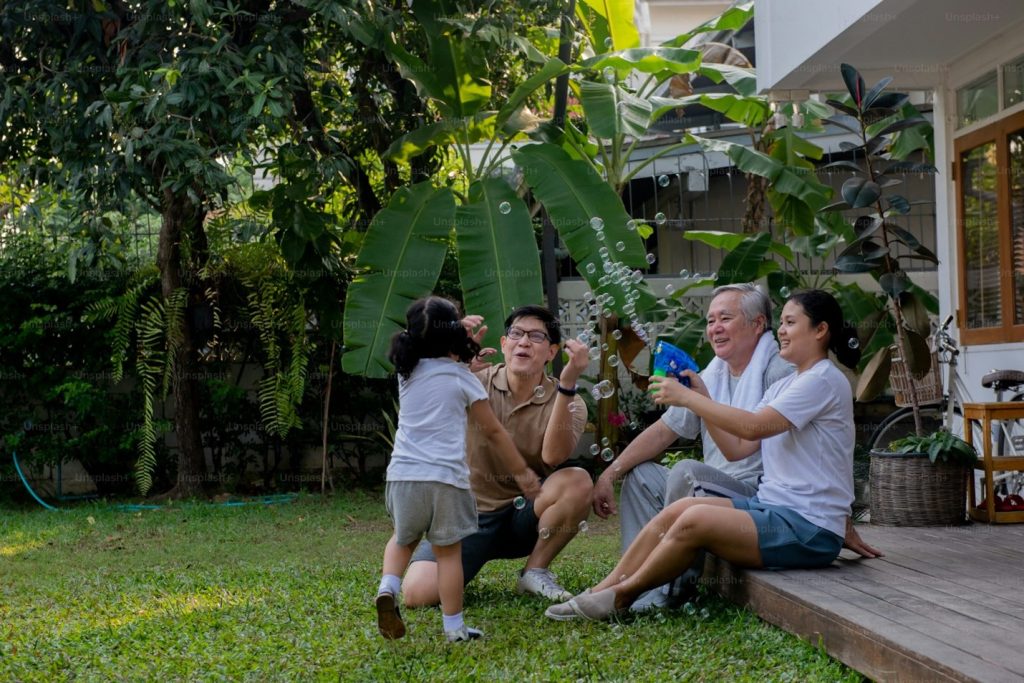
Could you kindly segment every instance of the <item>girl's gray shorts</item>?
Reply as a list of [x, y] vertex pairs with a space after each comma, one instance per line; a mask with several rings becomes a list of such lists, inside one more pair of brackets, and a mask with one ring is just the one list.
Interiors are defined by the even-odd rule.
[[428, 542], [436, 546], [452, 545], [473, 534], [478, 530], [475, 500], [470, 490], [458, 488], [444, 483], [428, 481], [388, 481], [385, 488], [386, 507], [394, 525], [397, 543], [402, 546], [415, 543], [425, 534]]

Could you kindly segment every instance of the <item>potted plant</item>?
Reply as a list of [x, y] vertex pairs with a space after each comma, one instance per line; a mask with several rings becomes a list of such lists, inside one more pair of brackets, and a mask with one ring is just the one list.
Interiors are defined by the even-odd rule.
[[[895, 220], [911, 211], [911, 201], [894, 191], [906, 173], [936, 173], [933, 165], [904, 160], [910, 152], [926, 146], [932, 128], [903, 93], [884, 91], [892, 78], [885, 78], [869, 89], [855, 68], [844, 63], [840, 68], [849, 96], [827, 101], [838, 113], [826, 121], [852, 132], [860, 141], [843, 145], [854, 157], [828, 165], [855, 171], [841, 186], [841, 201], [822, 208], [822, 212], [863, 209], [845, 236], [847, 245], [836, 258], [837, 271], [872, 274], [883, 292], [879, 305], [860, 308], [859, 335], [867, 360], [857, 387], [857, 400], [870, 400], [883, 389], [891, 375], [898, 403], [913, 407], [917, 435], [892, 444], [888, 451], [872, 451], [870, 473], [871, 522], [898, 525], [948, 524], [964, 521], [968, 471], [976, 456], [971, 446], [947, 431], [924, 434], [919, 410], [922, 403], [942, 400], [942, 386], [927, 339], [931, 325], [927, 307], [935, 300], [912, 282], [903, 264], [914, 259], [937, 263], [937, 256]], [[859, 303], [871, 302], [865, 295]]]

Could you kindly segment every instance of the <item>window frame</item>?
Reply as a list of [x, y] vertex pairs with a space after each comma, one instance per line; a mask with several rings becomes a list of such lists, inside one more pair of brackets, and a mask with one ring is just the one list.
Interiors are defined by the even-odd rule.
[[[956, 235], [958, 260], [959, 300], [957, 319], [961, 343], [981, 345], [1024, 341], [1024, 324], [1014, 324], [1014, 305], [1015, 285], [1013, 276], [1012, 229], [1012, 208], [1010, 204], [1009, 153], [1009, 134], [1024, 131], [1024, 111], [1019, 111], [957, 137], [954, 141], [954, 183], [956, 195]], [[996, 150], [996, 192], [999, 253], [999, 288], [1002, 323], [999, 327], [967, 328], [967, 269], [963, 186], [964, 178], [963, 153], [987, 143], [994, 143]]]

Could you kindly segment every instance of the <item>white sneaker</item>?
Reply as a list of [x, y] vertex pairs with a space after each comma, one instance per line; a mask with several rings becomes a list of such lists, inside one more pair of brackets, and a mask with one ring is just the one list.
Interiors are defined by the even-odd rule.
[[538, 595], [557, 602], [565, 602], [573, 597], [571, 593], [558, 584], [552, 572], [545, 568], [533, 568], [520, 573], [517, 583], [517, 593], [522, 594]]
[[483, 632], [478, 629], [468, 627], [464, 625], [460, 628], [455, 630], [446, 630], [445, 633], [446, 638], [449, 643], [468, 641], [483, 638]]

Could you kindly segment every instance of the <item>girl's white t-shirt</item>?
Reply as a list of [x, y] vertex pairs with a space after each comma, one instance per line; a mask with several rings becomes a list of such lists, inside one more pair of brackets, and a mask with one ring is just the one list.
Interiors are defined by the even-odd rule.
[[790, 508], [814, 524], [843, 537], [854, 496], [852, 464], [855, 441], [852, 394], [849, 381], [830, 360], [824, 359], [805, 371], [782, 378], [769, 388], [757, 410], [767, 405], [777, 411], [793, 425], [793, 429], [763, 440], [761, 446], [764, 474], [756, 496], [761, 502]]
[[387, 469], [387, 481], [431, 481], [449, 484], [462, 489], [470, 489], [469, 469], [466, 463], [465, 449], [468, 407], [477, 401], [489, 399], [487, 393], [479, 379], [470, 372], [467, 366], [447, 358], [420, 359], [407, 381], [399, 376], [399, 416], [391, 462]]

